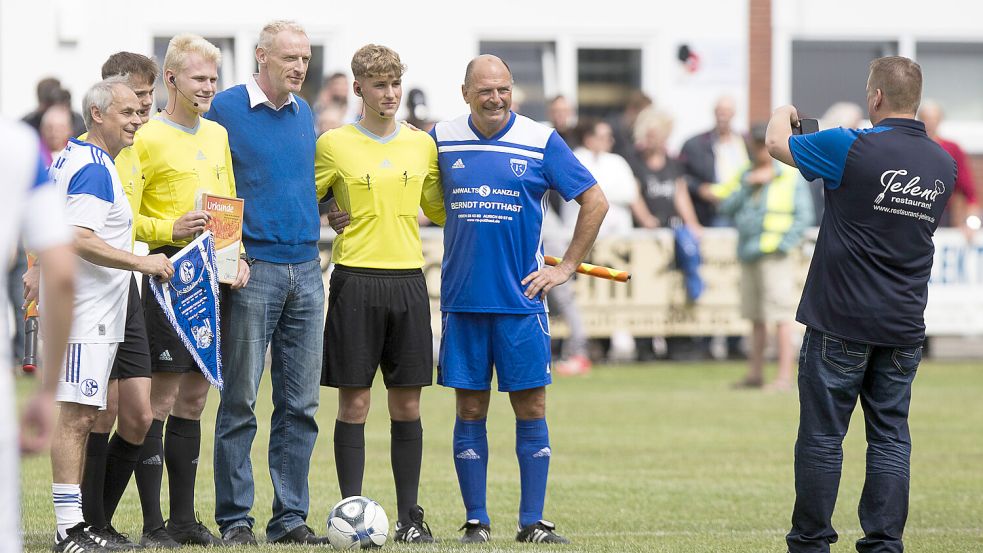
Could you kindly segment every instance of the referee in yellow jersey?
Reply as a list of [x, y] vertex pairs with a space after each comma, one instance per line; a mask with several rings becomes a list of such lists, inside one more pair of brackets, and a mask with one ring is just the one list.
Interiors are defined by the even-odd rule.
[[339, 388], [339, 406], [334, 435], [335, 458], [342, 498], [361, 494], [365, 460], [364, 425], [369, 411], [371, 386], [378, 366], [382, 368], [391, 420], [391, 462], [396, 487], [398, 514], [395, 541], [425, 543], [434, 541], [417, 501], [422, 455], [423, 434], [419, 406], [422, 387], [432, 385], [433, 361], [429, 300], [422, 268], [424, 262], [417, 218], [420, 206], [428, 218], [442, 225], [445, 219], [435, 141], [429, 135], [400, 126], [395, 118], [402, 97], [401, 78], [405, 70], [396, 51], [372, 43], [357, 50], [352, 60], [354, 94], [362, 98], [364, 117], [358, 122], [325, 133], [317, 140], [315, 174], [319, 198], [331, 188], [340, 208], [350, 214], [351, 223], [334, 242], [332, 257], [335, 267], [330, 279], [328, 306], [325, 328], [322, 385]]
[[[220, 125], [199, 116], [209, 109], [216, 90], [221, 53], [217, 47], [197, 35], [181, 34], [171, 40], [164, 58], [163, 75], [168, 94], [167, 108], [141, 127], [134, 142], [146, 181], [136, 233], [145, 237], [152, 253], [175, 254], [204, 228], [208, 218], [205, 212], [195, 210], [195, 200], [204, 192], [233, 197], [236, 191], [227, 131]], [[137, 478], [143, 497], [144, 487], [156, 487], [156, 493], [148, 494], [159, 498], [163, 464], [168, 468], [170, 511], [165, 529], [159, 504], [144, 505], [144, 533], [141, 544], [155, 546], [167, 543], [167, 537], [181, 544], [218, 545], [223, 543], [195, 517], [194, 492], [201, 438], [200, 421], [210, 387], [152, 295], [143, 294], [152, 366], [151, 401], [154, 417], [141, 452], [140, 470], [147, 478]], [[242, 288], [248, 281], [249, 267], [243, 258], [233, 288]], [[229, 324], [223, 315], [222, 325]]]

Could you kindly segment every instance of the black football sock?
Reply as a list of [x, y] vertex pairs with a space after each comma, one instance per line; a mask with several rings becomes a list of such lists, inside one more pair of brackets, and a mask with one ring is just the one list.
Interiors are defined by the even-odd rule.
[[142, 446], [128, 442], [117, 432], [110, 441], [106, 453], [106, 467], [104, 491], [104, 506], [105, 520], [111, 524], [114, 513], [134, 471]]
[[404, 525], [410, 522], [409, 509], [417, 503], [423, 451], [423, 431], [421, 419], [413, 421], [391, 421], [391, 461], [397, 496], [398, 521]]
[[344, 422], [336, 420], [334, 435], [334, 450], [336, 467], [342, 498], [361, 495], [365, 458], [364, 423], [358, 424]]
[[97, 528], [104, 528], [108, 524], [104, 514], [104, 496], [103, 492], [106, 472], [108, 433], [101, 433], [89, 432], [86, 448], [86, 454], [81, 486], [82, 506], [83, 516], [86, 523]]
[[163, 446], [162, 441], [164, 421], [154, 419], [149, 428], [140, 451], [135, 471], [135, 477], [143, 515], [143, 534], [158, 528], [164, 524], [160, 503], [163, 468]]
[[164, 446], [164, 457], [169, 479], [170, 505], [169, 518], [171, 523], [180, 526], [196, 522], [194, 505], [195, 485], [201, 440], [200, 421], [182, 418], [170, 415], [167, 422]]

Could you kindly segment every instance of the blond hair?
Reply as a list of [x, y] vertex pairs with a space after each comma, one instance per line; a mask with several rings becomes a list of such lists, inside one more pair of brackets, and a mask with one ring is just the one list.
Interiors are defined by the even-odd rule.
[[651, 105], [642, 110], [638, 115], [636, 119], [633, 131], [633, 137], [636, 143], [642, 143], [646, 141], [648, 134], [651, 130], [657, 130], [665, 140], [671, 133], [674, 122], [673, 117], [667, 112]]
[[222, 55], [220, 49], [199, 35], [187, 33], [175, 36], [170, 41], [164, 59], [163, 70], [177, 72], [183, 69], [191, 55], [197, 55], [213, 63], [217, 66], [221, 64]]
[[275, 36], [281, 32], [286, 31], [300, 33], [306, 35], [305, 29], [297, 22], [290, 20], [274, 20], [267, 23], [262, 29], [259, 36], [257, 47], [267, 51], [272, 49]]
[[402, 63], [398, 54], [390, 48], [375, 44], [369, 44], [360, 48], [353, 56], [351, 63], [352, 72], [355, 79], [359, 79], [371, 77], [392, 77], [401, 78], [407, 67]]

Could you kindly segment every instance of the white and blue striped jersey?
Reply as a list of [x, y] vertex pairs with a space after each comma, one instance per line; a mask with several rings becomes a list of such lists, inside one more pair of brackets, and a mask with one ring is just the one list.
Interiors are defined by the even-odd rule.
[[[133, 216], [112, 158], [107, 152], [91, 144], [72, 139], [50, 169], [50, 178], [66, 200], [65, 207], [65, 221], [68, 225], [90, 229], [111, 247], [130, 252]], [[77, 265], [73, 323], [69, 339], [72, 343], [103, 343], [122, 342], [124, 338], [126, 303], [129, 290], [130, 271], [96, 265], [80, 258]], [[43, 311], [43, 300], [40, 305]]]
[[[574, 199], [597, 182], [576, 158], [561, 137], [553, 129], [513, 112], [507, 125], [494, 136], [485, 138], [472, 123], [469, 115], [437, 124], [431, 133], [437, 143], [445, 207], [447, 218], [444, 230], [444, 250], [441, 285], [441, 310], [446, 312], [541, 313], [545, 311], [543, 300], [525, 298], [521, 279], [544, 266], [542, 225], [548, 189], [557, 190], [566, 202]], [[564, 252], [549, 252], [561, 257]]]

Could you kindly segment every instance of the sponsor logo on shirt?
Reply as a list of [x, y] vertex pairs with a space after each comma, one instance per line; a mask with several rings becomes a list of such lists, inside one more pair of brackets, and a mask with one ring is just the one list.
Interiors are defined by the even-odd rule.
[[905, 216], [934, 223], [936, 218], [924, 212], [932, 209], [935, 201], [939, 195], [945, 193], [946, 187], [942, 180], [936, 179], [932, 185], [928, 186], [922, 185], [920, 176], [915, 176], [904, 182], [909, 172], [905, 169], [884, 171], [880, 179], [881, 190], [874, 200], [873, 208], [878, 211]]
[[453, 168], [451, 169], [461, 169], [465, 168], [465, 164], [464, 164], [462, 159], [458, 158], [451, 167]]

